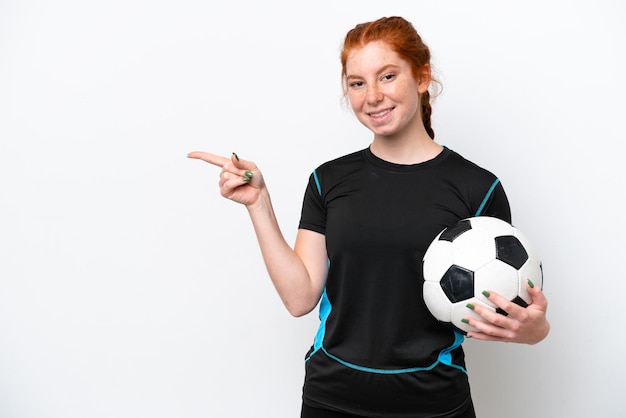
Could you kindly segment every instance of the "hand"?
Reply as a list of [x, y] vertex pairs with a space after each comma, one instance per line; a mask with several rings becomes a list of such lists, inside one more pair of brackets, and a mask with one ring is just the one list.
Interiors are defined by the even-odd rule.
[[488, 299], [509, 315], [503, 315], [478, 304], [472, 308], [484, 321], [468, 316], [466, 319], [470, 325], [476, 328], [479, 332], [468, 332], [467, 336], [479, 340], [521, 343], [530, 344], [536, 344], [545, 338], [549, 332], [550, 326], [546, 318], [548, 300], [540, 289], [529, 283], [525, 286], [533, 300], [525, 309], [494, 292], [487, 291]]
[[196, 151], [188, 154], [189, 158], [199, 159], [222, 168], [219, 182], [220, 192], [222, 196], [234, 201], [248, 206], [256, 203], [259, 198], [261, 189], [265, 186], [263, 178], [261, 173], [254, 163], [250, 161], [240, 160], [234, 152], [230, 159], [205, 152]]

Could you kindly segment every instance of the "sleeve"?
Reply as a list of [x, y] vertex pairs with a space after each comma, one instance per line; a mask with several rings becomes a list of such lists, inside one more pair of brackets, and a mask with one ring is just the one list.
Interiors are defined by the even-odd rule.
[[325, 235], [326, 223], [327, 209], [323, 199], [323, 195], [319, 180], [315, 170], [310, 176], [304, 195], [300, 221], [299, 224], [299, 229], [308, 229]]
[[510, 223], [512, 222], [510, 205], [503, 186], [499, 179], [495, 180], [489, 192], [485, 197], [476, 215], [490, 216], [502, 219]]

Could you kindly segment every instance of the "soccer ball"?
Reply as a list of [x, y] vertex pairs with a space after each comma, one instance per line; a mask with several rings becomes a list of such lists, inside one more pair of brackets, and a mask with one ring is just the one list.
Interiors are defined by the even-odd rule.
[[481, 293], [485, 290], [494, 291], [522, 307], [526, 307], [533, 301], [525, 287], [529, 278], [534, 285], [542, 288], [543, 284], [542, 264], [537, 254], [525, 235], [509, 223], [497, 218], [485, 216], [466, 218], [445, 229], [437, 235], [428, 248], [423, 259], [423, 297], [428, 308], [435, 318], [463, 334], [476, 329], [461, 321], [464, 317], [471, 317], [482, 320], [475, 312], [467, 307], [468, 303], [485, 306], [506, 316], [508, 314], [493, 304]]

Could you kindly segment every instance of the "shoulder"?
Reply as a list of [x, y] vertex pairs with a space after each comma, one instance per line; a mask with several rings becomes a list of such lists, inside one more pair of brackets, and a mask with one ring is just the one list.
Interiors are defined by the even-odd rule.
[[444, 152], [448, 153], [445, 163], [452, 172], [461, 176], [469, 176], [469, 179], [476, 179], [493, 180], [497, 178], [495, 174], [486, 168], [485, 168], [466, 158], [457, 152], [446, 147]]
[[360, 150], [336, 158], [325, 162], [317, 167], [316, 170], [321, 170], [341, 168], [347, 165], [355, 163], [363, 160], [363, 155], [366, 150]]
[[339, 157], [325, 162], [320, 165], [314, 170], [313, 175], [318, 176], [331, 177], [335, 178], [344, 176], [349, 173], [362, 167], [365, 161], [365, 157], [364, 156], [365, 150], [360, 150], [355, 152], [348, 154]]
[[511, 214], [508, 199], [502, 184], [497, 176], [489, 170], [465, 158], [454, 151], [450, 151], [451, 171], [451, 180], [457, 187], [461, 195], [465, 196], [466, 201], [469, 203], [473, 216], [482, 215], [487, 215], [497, 217], [509, 222], [511, 221]]
[[320, 196], [340, 184], [346, 183], [355, 178], [362, 169], [365, 163], [364, 150], [361, 150], [327, 161], [316, 167], [311, 173], [309, 179], [309, 187], [315, 189]]

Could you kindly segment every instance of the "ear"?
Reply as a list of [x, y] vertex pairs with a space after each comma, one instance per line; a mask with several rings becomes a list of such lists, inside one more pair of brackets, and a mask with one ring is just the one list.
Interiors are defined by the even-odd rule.
[[426, 92], [428, 89], [432, 80], [431, 66], [428, 63], [421, 68], [419, 72], [418, 85], [418, 93], [422, 94]]

